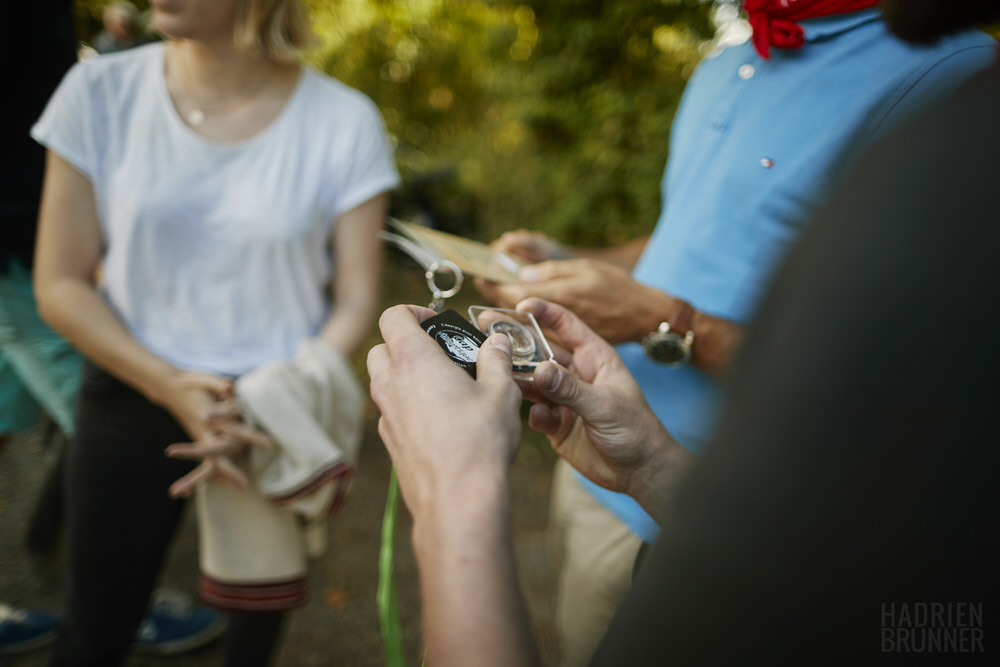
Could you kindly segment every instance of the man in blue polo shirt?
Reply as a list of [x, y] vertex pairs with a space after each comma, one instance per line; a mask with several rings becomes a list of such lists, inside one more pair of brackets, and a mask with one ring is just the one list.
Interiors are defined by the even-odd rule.
[[[515, 231], [500, 238], [495, 247], [536, 262], [523, 270], [521, 285], [478, 283], [485, 296], [508, 308], [531, 295], [568, 306], [617, 348], [660, 420], [682, 445], [699, 454], [712, 434], [718, 401], [718, 376], [725, 371], [774, 269], [845, 170], [876, 137], [929, 102], [945, 96], [992, 61], [997, 43], [984, 34], [967, 30], [927, 49], [905, 45], [888, 34], [876, 9], [853, 10], [875, 2], [846, 2], [747, 0], [754, 39], [704, 59], [688, 84], [671, 131], [671, 151], [662, 186], [662, 211], [653, 236], [618, 247], [597, 250], [565, 247], [535, 232]], [[553, 522], [566, 549], [556, 614], [567, 666], [586, 663], [630, 583], [632, 567], [642, 543], [652, 541], [660, 528], [632, 499], [594, 486], [559, 460], [553, 487]]]

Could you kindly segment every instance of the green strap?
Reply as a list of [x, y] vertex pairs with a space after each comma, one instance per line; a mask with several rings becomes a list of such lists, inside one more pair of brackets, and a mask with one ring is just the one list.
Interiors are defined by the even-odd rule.
[[379, 578], [376, 601], [379, 613], [386, 667], [405, 667], [401, 625], [393, 579], [394, 540], [398, 514], [399, 498], [399, 487], [394, 467], [390, 474], [386, 504], [382, 526], [382, 539], [379, 557]]

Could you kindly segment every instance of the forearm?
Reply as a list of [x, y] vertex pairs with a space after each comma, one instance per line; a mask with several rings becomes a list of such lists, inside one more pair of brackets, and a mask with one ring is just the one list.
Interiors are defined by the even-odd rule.
[[177, 370], [144, 347], [132, 336], [93, 286], [85, 280], [70, 276], [42, 279], [36, 274], [35, 291], [40, 314], [44, 320], [77, 348], [84, 355], [142, 393], [155, 403], [160, 404], [164, 386]]
[[742, 325], [696, 311], [692, 327], [695, 331], [696, 339], [692, 349], [691, 364], [711, 376], [719, 376], [727, 370], [745, 334], [745, 329]]
[[438, 494], [414, 514], [413, 540], [420, 571], [426, 663], [438, 667], [475, 665], [488, 666], [539, 665], [538, 654], [518, 582], [512, 544], [506, 476], [501, 470], [494, 475], [456, 481], [451, 492]]
[[633, 270], [649, 239], [647, 235], [619, 245], [599, 248], [594, 248], [574, 246], [562, 246], [567, 258], [595, 259], [617, 265], [629, 271]]
[[351, 356], [360, 348], [375, 321], [377, 308], [375, 304], [374, 295], [370, 298], [356, 298], [340, 304], [335, 304], [333, 312], [321, 330], [319, 337], [331, 346], [339, 350], [346, 356]]
[[376, 318], [382, 262], [382, 247], [379, 235], [388, 206], [389, 195], [383, 192], [341, 216], [336, 224], [334, 235], [334, 249], [336, 272], [333, 284], [333, 309], [330, 317], [321, 329], [320, 338], [349, 357], [356, 352], [364, 341]]

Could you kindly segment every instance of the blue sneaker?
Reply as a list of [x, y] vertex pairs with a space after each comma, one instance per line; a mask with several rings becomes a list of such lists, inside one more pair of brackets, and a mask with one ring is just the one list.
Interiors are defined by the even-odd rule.
[[59, 622], [57, 617], [48, 613], [36, 610], [24, 609], [16, 609], [7, 605], [0, 603], [0, 655], [8, 655], [25, 652], [45, 645], [52, 641], [55, 637]]
[[218, 638], [225, 630], [226, 622], [223, 616], [215, 611], [206, 607], [195, 605], [188, 596], [176, 591], [160, 589], [155, 591], [145, 617], [139, 627], [133, 645], [134, 650], [141, 653], [165, 655], [180, 653], [198, 648]]

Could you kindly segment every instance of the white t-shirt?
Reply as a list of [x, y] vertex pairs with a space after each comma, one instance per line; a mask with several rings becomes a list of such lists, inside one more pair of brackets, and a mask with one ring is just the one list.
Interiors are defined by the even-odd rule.
[[103, 56], [75, 66], [66, 76], [31, 133], [34, 138], [80, 170], [93, 184], [104, 246], [102, 293], [136, 339], [163, 359], [182, 368], [239, 376], [266, 361], [289, 359], [302, 339], [316, 335], [331, 311], [327, 290], [333, 271], [330, 243], [335, 221], [342, 214], [400, 182], [379, 113], [368, 97], [309, 67], [304, 67], [294, 92], [278, 117], [265, 130], [245, 141], [223, 144], [202, 138], [183, 123], [170, 100], [164, 80], [164, 45], [155, 44], [122, 53]]

